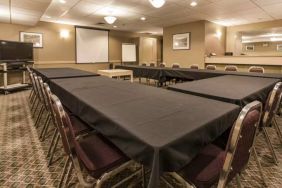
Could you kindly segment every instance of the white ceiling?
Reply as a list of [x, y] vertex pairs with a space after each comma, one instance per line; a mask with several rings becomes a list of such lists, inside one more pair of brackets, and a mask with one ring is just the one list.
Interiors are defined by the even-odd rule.
[[52, 0], [0, 0], [0, 22], [17, 24], [30, 25], [34, 25], [40, 20], [41, 16], [42, 16]]
[[[105, 23], [103, 17], [110, 14], [119, 18], [114, 25], [118, 26], [116, 30], [125, 30], [139, 32], [145, 32], [162, 33], [162, 28], [168, 26], [200, 20], [208, 20], [223, 25], [229, 26], [266, 21], [278, 19], [282, 19], [282, 0], [196, 0], [199, 6], [193, 7], [189, 6], [192, 0], [167, 0], [164, 6], [158, 9], [154, 8], [147, 0], [66, 0], [65, 4], [60, 3], [60, 0], [46, 0], [12, 0], [12, 23], [31, 24], [35, 24], [39, 18], [44, 21], [71, 24], [76, 25], [97, 26], [97, 23]], [[0, 21], [9, 22], [9, 8], [9, 0], [0, 0]], [[144, 21], [139, 20], [141, 16], [145, 16], [148, 20]], [[100, 27], [112, 28], [113, 26], [109, 25], [105, 25]]]

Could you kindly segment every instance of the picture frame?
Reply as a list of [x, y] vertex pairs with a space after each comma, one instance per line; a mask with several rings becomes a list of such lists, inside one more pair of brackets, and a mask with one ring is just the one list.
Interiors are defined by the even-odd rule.
[[33, 43], [33, 47], [36, 48], [43, 48], [43, 35], [42, 33], [26, 32], [22, 32], [21, 30], [20, 35], [20, 42], [28, 42]]
[[189, 32], [185, 33], [175, 34], [173, 36], [173, 50], [190, 50], [191, 48], [191, 33]]
[[282, 52], [282, 44], [277, 44], [277, 51]]
[[245, 50], [248, 51], [254, 51], [255, 50], [254, 45], [246, 45]]

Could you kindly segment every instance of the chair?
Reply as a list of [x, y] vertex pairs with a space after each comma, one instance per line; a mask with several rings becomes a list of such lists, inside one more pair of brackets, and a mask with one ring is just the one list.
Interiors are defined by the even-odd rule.
[[151, 67], [155, 67], [155, 63], [150, 63], [149, 66]]
[[249, 72], [262, 73], [264, 73], [264, 68], [259, 66], [251, 66], [248, 71]]
[[147, 66], [147, 64], [146, 63], [142, 63], [141, 66]]
[[159, 67], [163, 67], [162, 68], [166, 67], [166, 63], [162, 62], [164, 63], [160, 63]]
[[237, 72], [238, 70], [237, 66], [232, 65], [229, 65], [225, 66], [225, 71], [233, 72]]
[[[249, 161], [251, 153], [254, 154], [255, 159], [258, 163], [260, 170], [261, 167], [257, 157], [256, 151], [254, 149], [254, 144], [256, 137], [257, 133], [257, 129], [259, 125], [262, 108], [262, 103], [255, 101], [245, 106], [240, 113], [231, 130], [227, 145], [225, 150], [222, 149], [212, 144], [207, 145], [192, 161], [178, 172], [171, 174], [176, 177], [180, 180], [183, 179], [187, 186], [190, 185], [186, 182], [192, 183], [194, 187], [203, 188], [208, 188], [217, 183], [218, 182], [217, 188], [224, 188], [235, 176], [239, 186], [237, 187], [241, 187], [240, 174], [246, 167]], [[262, 171], [260, 171], [262, 176], [263, 177]]]
[[278, 159], [275, 152], [272, 144], [271, 143], [270, 138], [267, 131], [267, 128], [273, 126], [275, 129], [279, 139], [282, 144], [282, 134], [280, 129], [275, 118], [275, 114], [277, 114], [281, 102], [282, 90], [282, 82], [278, 82], [274, 87], [274, 89], [269, 93], [268, 98], [264, 107], [264, 111], [262, 117], [261, 125], [262, 129], [262, 133], [263, 133], [266, 139], [267, 144], [271, 152], [273, 157], [276, 164], [278, 164]]
[[[60, 137], [58, 130], [58, 125], [52, 105], [51, 96], [54, 94], [52, 94], [48, 84], [44, 82], [43, 87], [43, 91], [47, 101], [49, 108], [49, 113], [52, 120], [54, 126], [54, 130], [53, 134], [48, 151], [47, 156], [48, 157], [49, 157], [48, 165], [49, 167], [52, 163], [53, 157], [59, 141]], [[73, 129], [76, 136], [90, 132], [93, 130], [88, 127], [90, 126], [88, 126], [83, 123], [79, 123], [82, 122], [78, 120], [75, 115], [71, 114], [71, 112], [67, 112], [71, 120], [72, 123], [73, 121]], [[43, 129], [40, 137], [44, 140], [46, 133], [48, 129], [49, 124], [46, 124]]]
[[216, 65], [207, 65], [206, 68], [208, 70], [216, 70]]
[[173, 63], [172, 66], [172, 68], [180, 68], [180, 64], [178, 63]]
[[[104, 181], [117, 174], [128, 167], [130, 165], [132, 165], [133, 161], [129, 161], [127, 157], [117, 148], [102, 136], [96, 133], [89, 134], [85, 136], [81, 137], [76, 137], [72, 127], [73, 127], [69, 117], [65, 111], [59, 99], [55, 95], [51, 95], [51, 100], [58, 124], [58, 128], [61, 136], [64, 149], [67, 155], [67, 159], [63, 169], [60, 182], [59, 187], [66, 187], [72, 169], [74, 169], [78, 178], [80, 184], [84, 187], [101, 187]], [[84, 177], [82, 172], [84, 168], [88, 175], [94, 178], [92, 182], [87, 181]], [[118, 185], [120, 185], [127, 180], [138, 174], [139, 170], [126, 177], [124, 180], [118, 182]]]
[[190, 67], [190, 69], [199, 69], [199, 68], [198, 64], [192, 64]]

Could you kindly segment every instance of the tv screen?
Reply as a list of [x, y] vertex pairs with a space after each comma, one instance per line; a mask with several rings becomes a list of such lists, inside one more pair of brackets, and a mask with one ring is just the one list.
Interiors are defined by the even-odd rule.
[[12, 41], [8, 41], [0, 40], [0, 61], [32, 61], [33, 59], [33, 45], [32, 43], [16, 42]]

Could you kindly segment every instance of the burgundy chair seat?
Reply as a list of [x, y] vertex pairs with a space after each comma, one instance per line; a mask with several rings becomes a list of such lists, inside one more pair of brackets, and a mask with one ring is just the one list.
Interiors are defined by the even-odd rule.
[[81, 141], [75, 143], [77, 154], [83, 163], [86, 168], [92, 176], [98, 179], [101, 175], [115, 167], [120, 165], [127, 161], [128, 159], [126, 156], [108, 141], [100, 135], [96, 134], [92, 134], [92, 135], [82, 139]]
[[212, 144], [210, 144], [204, 148], [200, 153], [199, 155], [195, 157], [192, 161], [181, 170], [178, 173], [188, 182], [192, 183], [198, 188], [205, 188], [210, 187], [216, 183], [218, 182], [220, 173], [223, 167], [224, 162], [226, 154], [226, 152], [220, 148]]
[[73, 130], [75, 134], [76, 135], [77, 135], [89, 132], [92, 130], [94, 129], [92, 129], [80, 120], [74, 115], [70, 114], [68, 114], [71, 122], [72, 124]]

